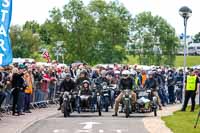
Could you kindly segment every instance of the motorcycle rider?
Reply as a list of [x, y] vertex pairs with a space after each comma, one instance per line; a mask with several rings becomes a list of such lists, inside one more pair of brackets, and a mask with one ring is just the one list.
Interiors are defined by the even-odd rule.
[[90, 81], [88, 77], [88, 74], [86, 70], [81, 70], [81, 71], [77, 80], [76, 79], [76, 84], [78, 87], [82, 85], [83, 81], [88, 80], [86, 81]]
[[157, 83], [157, 82], [155, 78], [152, 76], [154, 76], [152, 71], [149, 71], [147, 80], [146, 81], [144, 85], [144, 88], [147, 89], [151, 89], [152, 91], [152, 95], [157, 97], [159, 109], [162, 110], [161, 102], [159, 96], [158, 95], [157, 86], [158, 88]]
[[[84, 80], [82, 83], [82, 86], [80, 92], [80, 100], [83, 101], [85, 100], [87, 103], [87, 105], [91, 105], [92, 101], [92, 91], [90, 89], [90, 82], [88, 80]], [[89, 97], [84, 97], [87, 96]]]
[[[60, 92], [66, 92], [64, 91], [70, 92], [76, 89], [76, 85], [74, 81], [72, 80], [71, 75], [70, 73], [67, 73], [65, 78], [61, 83], [60, 88]], [[60, 103], [60, 108], [59, 106], [58, 110], [61, 110], [61, 106], [63, 102], [63, 98], [61, 94], [59, 101]]]
[[[130, 72], [128, 70], [124, 70], [122, 73], [122, 80], [121, 78], [119, 87], [121, 90], [128, 89], [132, 90], [133, 84], [133, 80], [129, 77]], [[121, 92], [115, 100], [115, 113], [111, 116], [118, 116], [118, 112], [119, 104], [121, 101], [122, 100], [123, 92]], [[134, 107], [136, 100], [136, 93], [135, 93], [132, 91], [131, 93], [132, 96], [131, 100], [132, 98], [132, 103], [133, 107]]]
[[110, 82], [108, 78], [106, 77], [107, 75], [107, 71], [106, 70], [102, 70], [101, 73], [100, 77], [97, 79], [97, 82], [101, 84], [101, 83], [106, 82], [108, 86], [110, 83]]

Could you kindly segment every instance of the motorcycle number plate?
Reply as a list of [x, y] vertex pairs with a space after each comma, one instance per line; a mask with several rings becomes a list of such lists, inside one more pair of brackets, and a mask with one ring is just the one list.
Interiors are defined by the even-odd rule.
[[110, 96], [108, 94], [104, 94], [104, 96]]
[[129, 98], [125, 98], [125, 100], [129, 100]]

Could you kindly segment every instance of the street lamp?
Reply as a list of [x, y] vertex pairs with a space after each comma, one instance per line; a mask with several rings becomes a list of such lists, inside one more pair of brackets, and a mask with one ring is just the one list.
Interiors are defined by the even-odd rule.
[[53, 47], [53, 51], [55, 52], [57, 62], [59, 62], [59, 56], [62, 56], [63, 64], [64, 62], [64, 54], [66, 51], [66, 49], [62, 47], [64, 42], [62, 41], [57, 41], [56, 43], [56, 47]]
[[184, 70], [183, 85], [182, 98], [183, 104], [184, 102], [184, 98], [185, 86], [186, 72], [186, 35], [187, 21], [192, 14], [192, 10], [186, 6], [184, 6], [180, 8], [179, 11], [180, 16], [182, 16], [184, 20]]

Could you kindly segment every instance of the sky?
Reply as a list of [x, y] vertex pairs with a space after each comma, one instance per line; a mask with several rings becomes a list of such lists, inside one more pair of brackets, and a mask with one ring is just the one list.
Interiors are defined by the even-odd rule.
[[[183, 19], [179, 14], [179, 9], [183, 6], [188, 6], [192, 11], [192, 15], [189, 19], [188, 22], [187, 33], [190, 35], [194, 35], [199, 32], [200, 32], [200, 21], [199, 17], [200, 9], [200, 0], [118, 0], [119, 2], [124, 4], [124, 5], [131, 13], [134, 16], [144, 11], [151, 11], [153, 15], [158, 15], [162, 17], [172, 26], [176, 29], [176, 33], [179, 34], [183, 33], [184, 29], [183, 23]], [[35, 20], [39, 23], [42, 24], [49, 16], [49, 10], [50, 10], [54, 7], [62, 8], [65, 4], [67, 4], [69, 0], [13, 0], [13, 11], [12, 20], [11, 24], [17, 24], [21, 25], [25, 23], [26, 21], [31, 20]], [[85, 4], [88, 4], [90, 0], [83, 0]], [[110, 0], [105, 0], [108, 1]]]

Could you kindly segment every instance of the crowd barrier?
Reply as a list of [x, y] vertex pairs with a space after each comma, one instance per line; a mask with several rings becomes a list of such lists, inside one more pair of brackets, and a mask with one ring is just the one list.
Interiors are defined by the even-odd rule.
[[[48, 91], [41, 91], [43, 90], [39, 88], [35, 88], [33, 91], [33, 94], [32, 94], [30, 106], [31, 109], [48, 108], [50, 104], [59, 104], [59, 95], [57, 93], [59, 90], [59, 88], [61, 81], [60, 79], [59, 81], [57, 81], [54, 87], [48, 87]], [[3, 117], [5, 113], [5, 115], [10, 115], [12, 112], [12, 108], [13, 98], [12, 94], [11, 89], [6, 89], [4, 92], [5, 95], [6, 93], [6, 97], [3, 102], [1, 106], [0, 115], [2, 117]]]

